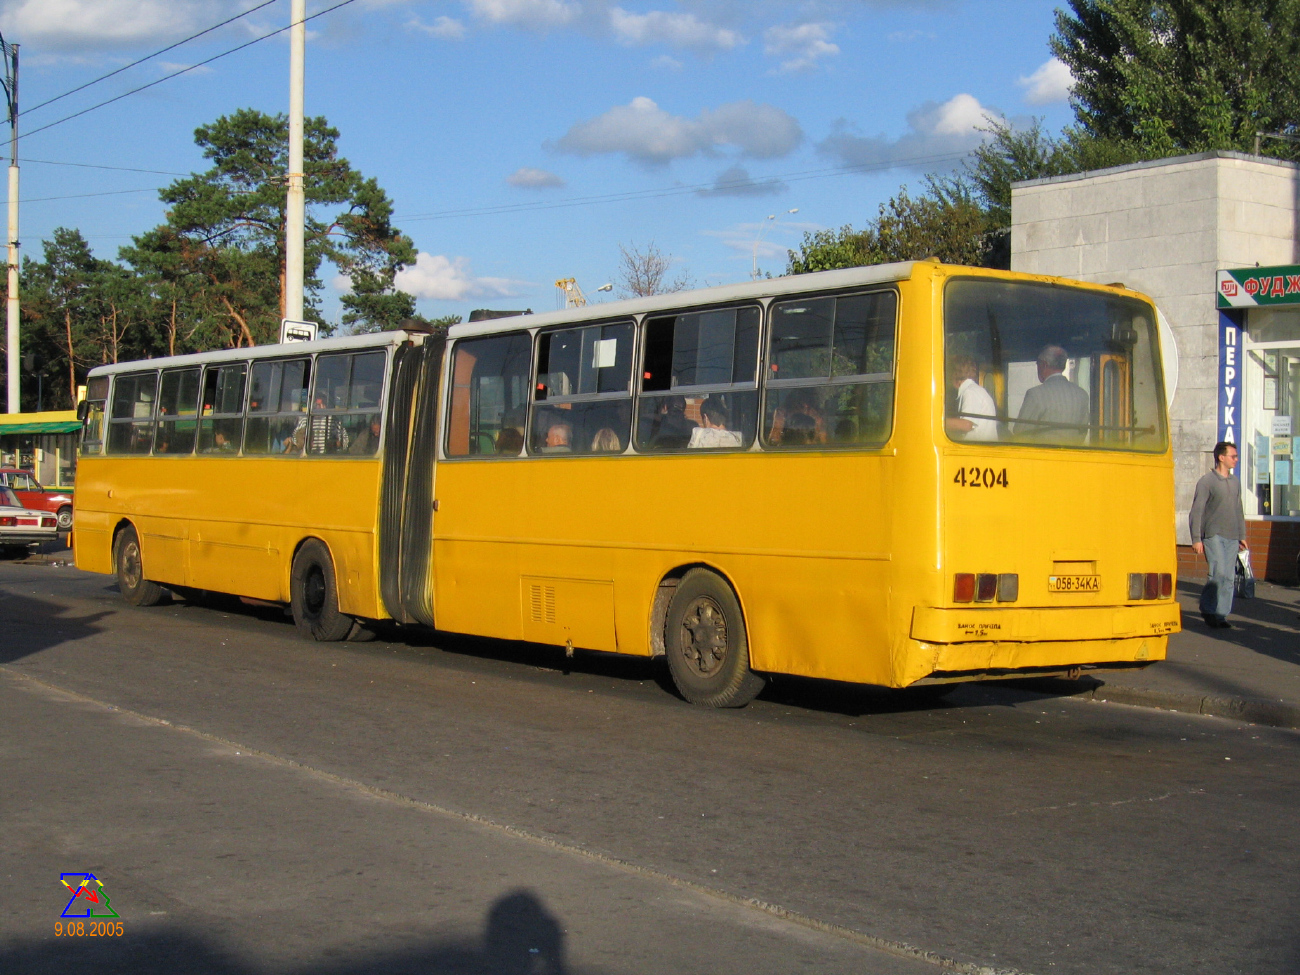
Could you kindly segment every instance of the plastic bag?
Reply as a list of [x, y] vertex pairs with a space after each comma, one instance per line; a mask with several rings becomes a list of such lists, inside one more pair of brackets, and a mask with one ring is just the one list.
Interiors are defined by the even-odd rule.
[[1256, 582], [1250, 563], [1250, 554], [1249, 549], [1243, 549], [1239, 551], [1235, 569], [1235, 581], [1234, 590], [1236, 597], [1246, 599], [1255, 598]]

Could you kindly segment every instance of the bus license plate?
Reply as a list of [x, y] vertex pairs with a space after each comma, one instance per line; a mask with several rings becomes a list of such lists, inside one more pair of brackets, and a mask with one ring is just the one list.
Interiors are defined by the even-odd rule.
[[1048, 592], [1100, 592], [1100, 575], [1061, 575], [1048, 577]]

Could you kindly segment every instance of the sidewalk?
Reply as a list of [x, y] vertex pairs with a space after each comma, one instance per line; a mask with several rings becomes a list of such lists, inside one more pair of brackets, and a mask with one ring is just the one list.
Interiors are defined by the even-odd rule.
[[1200, 583], [1179, 583], [1178, 598], [1183, 611], [1183, 632], [1171, 637], [1166, 661], [1136, 671], [1101, 671], [1073, 682], [1060, 679], [1016, 683], [1051, 693], [1081, 695], [1098, 700], [1226, 717], [1271, 726], [1300, 728], [1300, 589], [1258, 581], [1256, 599], [1234, 601], [1230, 630], [1210, 630], [1202, 621], [1198, 607]]

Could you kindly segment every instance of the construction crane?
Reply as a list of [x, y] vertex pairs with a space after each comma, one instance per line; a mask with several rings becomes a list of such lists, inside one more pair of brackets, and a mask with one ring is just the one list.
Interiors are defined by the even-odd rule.
[[[589, 302], [573, 276], [556, 280], [555, 284], [557, 291], [557, 308], [574, 308], [586, 306]], [[608, 283], [596, 289], [599, 293], [612, 291], [613, 283]]]

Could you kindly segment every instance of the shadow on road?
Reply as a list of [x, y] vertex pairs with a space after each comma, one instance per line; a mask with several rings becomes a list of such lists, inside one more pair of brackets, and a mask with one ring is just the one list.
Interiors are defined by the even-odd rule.
[[60, 971], [92, 971], [100, 975], [173, 975], [180, 972], [201, 975], [361, 975], [366, 972], [387, 975], [596, 975], [592, 969], [571, 969], [567, 963], [563, 927], [533, 892], [518, 889], [499, 898], [488, 910], [482, 940], [433, 940], [416, 947], [294, 967], [274, 968], [222, 946], [217, 939], [188, 927], [164, 926], [140, 932], [125, 920], [122, 938], [59, 938], [52, 936], [14, 941], [0, 947], [0, 970], [9, 975], [34, 975]]
[[0, 590], [0, 633], [4, 634], [0, 642], [0, 664], [10, 663], [66, 642], [82, 639], [99, 632], [103, 629], [98, 623], [111, 613], [103, 611], [76, 616], [72, 614], [64, 607], [49, 601]]

